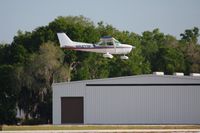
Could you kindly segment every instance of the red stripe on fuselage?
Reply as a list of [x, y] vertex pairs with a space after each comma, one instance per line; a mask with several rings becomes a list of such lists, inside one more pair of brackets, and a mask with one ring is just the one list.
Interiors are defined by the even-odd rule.
[[69, 47], [63, 47], [63, 49], [77, 50], [80, 49], [109, 49], [118, 48], [116, 49], [123, 48], [129, 48], [127, 47], [97, 47], [87, 48], [83, 48]]

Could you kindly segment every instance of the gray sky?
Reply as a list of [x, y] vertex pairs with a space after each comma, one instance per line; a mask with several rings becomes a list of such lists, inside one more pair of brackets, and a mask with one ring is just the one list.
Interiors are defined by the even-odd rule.
[[31, 31], [40, 26], [43, 26], [54, 20], [57, 16], [82, 15], [90, 19], [96, 23], [100, 21], [104, 21], [105, 23], [110, 24], [120, 30], [126, 30], [140, 34], [144, 31], [159, 28], [162, 33], [174, 35], [179, 38], [180, 33], [183, 33], [185, 29], [190, 29], [196, 26], [200, 29], [200, 0], [0, 0], [0, 42], [4, 42], [8, 43], [12, 42], [14, 36], [18, 30], [27, 31]]

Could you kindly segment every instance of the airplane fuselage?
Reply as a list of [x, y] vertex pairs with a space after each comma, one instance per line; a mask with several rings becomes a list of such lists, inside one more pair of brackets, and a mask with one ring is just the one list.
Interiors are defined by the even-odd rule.
[[125, 44], [121, 44], [120, 46], [101, 46], [94, 44], [87, 43], [75, 42], [71, 42], [74, 43], [69, 46], [65, 46], [61, 48], [74, 50], [81, 51], [91, 52], [102, 53], [118, 54], [126, 54], [130, 53], [131, 49], [132, 51], [133, 46]]

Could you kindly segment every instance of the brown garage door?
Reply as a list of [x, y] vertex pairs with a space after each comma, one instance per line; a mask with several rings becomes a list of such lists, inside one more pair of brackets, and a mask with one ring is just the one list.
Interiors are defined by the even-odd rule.
[[61, 97], [61, 122], [62, 124], [67, 123], [83, 123], [83, 97]]

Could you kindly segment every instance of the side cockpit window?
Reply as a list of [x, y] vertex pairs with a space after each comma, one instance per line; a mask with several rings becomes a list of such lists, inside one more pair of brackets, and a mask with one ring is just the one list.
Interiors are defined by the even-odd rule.
[[106, 46], [107, 44], [105, 42], [101, 41], [97, 43], [97, 45], [102, 46]]
[[109, 36], [105, 36], [101, 38], [99, 43], [98, 44], [98, 45], [103, 46], [110, 46], [114, 45], [113, 42], [113, 38]]
[[114, 44], [112, 43], [114, 42], [111, 41], [107, 42], [108, 47], [109, 46], [112, 46]]
[[113, 37], [109, 37], [105, 36], [107, 37], [103, 37], [99, 40], [101, 41], [97, 43], [97, 45], [102, 46], [114, 46], [112, 45], [119, 46], [120, 44], [120, 42], [114, 38]]

